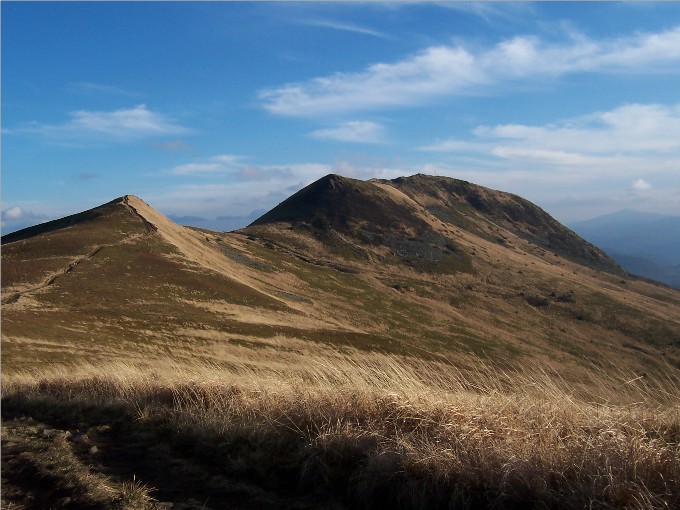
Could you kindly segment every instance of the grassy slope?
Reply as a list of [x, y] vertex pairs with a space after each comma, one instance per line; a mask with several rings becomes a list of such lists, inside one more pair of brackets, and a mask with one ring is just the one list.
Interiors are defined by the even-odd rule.
[[[284, 256], [291, 255], [314, 264], [319, 275], [314, 281], [295, 268], [293, 272], [317, 289], [324, 290], [324, 279], [343, 280], [332, 305], [369, 325], [380, 317], [384, 326], [382, 334], [407, 343], [405, 350], [422, 348], [446, 356], [453, 351], [459, 360], [469, 354], [518, 365], [529, 359], [548, 359], [561, 362], [576, 381], [584, 364], [606, 364], [608, 360], [644, 365], [644, 370], [654, 370], [667, 362], [680, 367], [680, 299], [676, 292], [628, 277], [603, 253], [582, 240], [533, 205], [516, 196], [445, 178], [447, 189], [436, 179], [423, 176], [394, 181], [364, 182], [332, 176], [301, 191], [243, 231]], [[333, 204], [347, 195], [360, 197], [353, 216]], [[349, 281], [364, 281], [367, 291], [360, 297], [341, 291], [352, 287]], [[311, 211], [307, 209], [309, 194], [324, 198]], [[355, 275], [336, 275], [322, 268], [337, 266]], [[612, 273], [601, 273], [574, 261], [607, 268]], [[456, 264], [448, 266], [441, 254], [448, 250]], [[543, 246], [531, 242], [541, 236], [550, 241]], [[382, 215], [368, 207], [382, 204]], [[405, 241], [400, 244], [394, 242], [395, 236]], [[320, 222], [330, 228], [319, 229]]]
[[[291, 507], [304, 495], [300, 508], [333, 505], [376, 508], [498, 505], [502, 508], [535, 500], [554, 508], [580, 507], [594, 497], [594, 507], [662, 508], [678, 504], [678, 344], [680, 340], [680, 300], [678, 293], [640, 280], [593, 272], [494, 225], [481, 237], [427, 215], [421, 218], [468, 256], [472, 266], [442, 272], [388, 257], [380, 245], [357, 240], [350, 229], [335, 239], [347, 249], [339, 256], [312, 232], [275, 224], [242, 234], [220, 234], [174, 226], [137, 200], [109, 207], [96, 219], [3, 246], [3, 420], [10, 420], [2, 432], [23, 464], [35, 466], [26, 480], [9, 469], [10, 487], [44, 481], [61, 496], [49, 496], [53, 508], [82, 507], [89, 482], [80, 483], [49, 467], [54, 454], [71, 464], [74, 478], [91, 462], [100, 470], [99, 482], [113, 488], [94, 507], [144, 507], [144, 488], [133, 484], [132, 474], [143, 472], [154, 497], [181, 502], [227, 501], [243, 508]], [[116, 454], [95, 457], [68, 442], [53, 446], [39, 429], [56, 430], [91, 429], [92, 442]], [[132, 454], [144, 445], [163, 444], [139, 458]], [[14, 502], [26, 502], [27, 491], [19, 489]], [[26, 414], [39, 422], [11, 421]], [[480, 368], [480, 358], [492, 363], [490, 370]]]
[[[200, 501], [208, 508], [515, 508], [529, 505], [544, 508], [673, 508], [680, 504], [680, 413], [677, 406], [680, 392], [677, 376], [663, 381], [592, 373], [581, 389], [560, 381], [555, 373], [534, 367], [518, 375], [480, 364], [475, 372], [461, 372], [448, 364], [355, 351], [344, 354], [308, 344], [298, 353], [282, 353], [276, 346], [264, 349], [256, 366], [241, 358], [229, 368], [170, 360], [135, 366], [121, 362], [13, 375], [3, 380], [4, 440], [29, 453], [23, 456], [44, 471], [50, 469], [35, 443], [47, 434], [61, 437], [77, 428], [89, 435], [84, 449], [72, 444], [62, 472], [73, 473], [72, 494], [89, 493], [101, 483], [115, 488], [109, 499], [120, 498], [120, 488], [136, 474], [149, 497], [177, 502]], [[97, 480], [83, 480], [78, 467], [84, 463], [92, 465]], [[22, 480], [16, 472], [8, 473], [10, 487]], [[25, 412], [39, 422], [15, 420]], [[96, 455], [88, 452], [92, 444], [98, 448]], [[57, 501], [52, 508], [67, 508]]]
[[[590, 363], [605, 365], [611, 360], [650, 373], [667, 364], [678, 366], [680, 358], [680, 300], [678, 293], [649, 283], [593, 271], [535, 246], [503, 229], [504, 243], [474, 235], [427, 215], [402, 226], [384, 223], [383, 233], [429, 228], [441, 239], [448, 239], [469, 263], [445, 269], [416, 261], [388, 255], [380, 244], [362, 242], [348, 233], [330, 231], [347, 250], [345, 257], [328, 250], [327, 240], [307, 231], [276, 224], [254, 227], [244, 234], [220, 234], [177, 227], [139, 201], [134, 203], [155, 227], [151, 231], [128, 205], [110, 203], [98, 219], [3, 246], [3, 349], [5, 370], [32, 364], [37, 351], [42, 359], [57, 362], [118, 356], [147, 356], [172, 351], [178, 356], [201, 354], [216, 360], [225, 342], [238, 342], [256, 346], [273, 339], [303, 339], [322, 343], [453, 360], [461, 366], [470, 366], [480, 357], [518, 368], [528, 361], [550, 360], [564, 365], [564, 376], [577, 381]], [[402, 201], [415, 212], [417, 205], [404, 196], [392, 195], [382, 201], [396, 207]], [[360, 192], [370, 197], [381, 192], [379, 186], [364, 182]]]

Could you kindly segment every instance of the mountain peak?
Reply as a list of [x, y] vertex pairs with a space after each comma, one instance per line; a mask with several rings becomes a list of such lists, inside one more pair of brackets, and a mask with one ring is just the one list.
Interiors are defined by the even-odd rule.
[[125, 195], [98, 206], [85, 211], [60, 218], [22, 229], [2, 236], [2, 244], [4, 244], [30, 238], [42, 234], [44, 234], [90, 222], [99, 221], [110, 216], [120, 209], [129, 195]]
[[419, 216], [370, 182], [354, 179], [330, 173], [299, 191], [253, 222], [250, 226], [258, 226], [276, 223], [284, 223], [311, 228], [319, 232], [333, 230], [347, 233], [362, 225], [369, 224], [374, 229], [424, 228], [427, 224]]
[[2, 245], [34, 237], [43, 234], [48, 234], [69, 228], [82, 228], [90, 224], [97, 224], [97, 229], [104, 235], [113, 235], [117, 232], [135, 230], [150, 232], [157, 232], [156, 223], [164, 223], [168, 220], [136, 195], [127, 194], [85, 211], [22, 229], [2, 236]]
[[[352, 242], [357, 252], [371, 251], [377, 243], [388, 248], [392, 254], [397, 253], [401, 259], [423, 258], [427, 252], [438, 259], [443, 252], [449, 250], [461, 254], [465, 251], [445, 232], [447, 224], [491, 242], [499, 242], [511, 233], [539, 248], [553, 252], [578, 263], [618, 274], [623, 273], [623, 269], [603, 252], [578, 236], [539, 207], [522, 197], [449, 177], [420, 174], [388, 180], [376, 179], [365, 181], [329, 174], [302, 189], [256, 220], [248, 228], [278, 225], [284, 224], [295, 230], [311, 233], [329, 243], [329, 250], [337, 245], [336, 233], [345, 237], [342, 242]], [[414, 244], [413, 249], [405, 253], [402, 247], [409, 243]]]

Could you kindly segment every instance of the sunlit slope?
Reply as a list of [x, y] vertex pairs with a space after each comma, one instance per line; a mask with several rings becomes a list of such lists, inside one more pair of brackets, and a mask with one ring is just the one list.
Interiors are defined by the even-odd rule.
[[229, 363], [226, 345], [299, 351], [305, 343], [384, 351], [404, 355], [451, 360], [464, 369], [483, 357], [515, 369], [531, 362], [558, 364], [573, 379], [590, 365], [606, 367], [613, 363], [640, 367], [640, 373], [667, 365], [680, 366], [680, 292], [629, 277], [613, 261], [524, 199], [451, 179], [418, 176], [390, 181], [360, 181], [331, 175], [307, 187], [242, 231], [226, 234], [178, 226], [131, 194], [79, 215], [3, 238], [3, 368], [10, 369], [47, 361], [62, 362], [76, 359], [145, 358], [169, 354], [178, 359], [198, 356], [217, 363]]
[[142, 356], [173, 352], [177, 357], [223, 341], [249, 342], [253, 339], [275, 337], [280, 334], [298, 335], [308, 330], [347, 330], [333, 321], [320, 320], [287, 304], [296, 304], [297, 295], [257, 282], [261, 271], [247, 268], [233, 260], [238, 252], [217, 235], [177, 226], [135, 196], [126, 196], [67, 220], [61, 220], [3, 240], [2, 267], [3, 293], [3, 366], [8, 367], [44, 361], [69, 361], [79, 358], [95, 359], [113, 356]]
[[[359, 181], [331, 174], [300, 191], [241, 231], [279, 250], [315, 264], [355, 275], [380, 296], [371, 300], [369, 292], [359, 312], [370, 309], [375, 317], [383, 317], [388, 335], [435, 352], [471, 353], [517, 364], [528, 358], [548, 359], [568, 364], [606, 363], [611, 360], [660, 364], [677, 363], [680, 338], [680, 295], [670, 289], [632, 278], [602, 251], [576, 235], [537, 206], [520, 197], [449, 178], [420, 175], [392, 180]], [[407, 310], [417, 312], [402, 323], [388, 322], [401, 313], [379, 305], [396, 295]]]

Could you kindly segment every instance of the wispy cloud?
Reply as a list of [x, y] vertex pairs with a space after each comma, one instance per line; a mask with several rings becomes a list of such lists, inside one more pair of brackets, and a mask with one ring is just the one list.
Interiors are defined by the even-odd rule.
[[235, 169], [240, 168], [240, 162], [247, 158], [237, 155], [226, 154], [214, 156], [208, 160], [188, 163], [176, 166], [166, 172], [173, 175], [185, 176], [206, 175], [222, 174], [233, 173]]
[[565, 42], [551, 43], [534, 36], [522, 36], [502, 41], [489, 49], [467, 48], [462, 45], [429, 47], [418, 53], [392, 63], [376, 63], [359, 72], [339, 73], [261, 91], [259, 97], [264, 108], [272, 114], [288, 116], [316, 116], [390, 107], [422, 104], [442, 96], [492, 91], [499, 85], [507, 82], [554, 78], [566, 74], [579, 72], [600, 73], [680, 73], [680, 26], [663, 32], [639, 34], [613, 39], [592, 39], [580, 34], [569, 33]]
[[632, 189], [636, 191], [644, 191], [652, 189], [652, 187], [648, 182], [643, 179], [638, 179], [634, 181], [632, 185]]
[[598, 161], [616, 161], [611, 158], [632, 157], [661, 157], [680, 158], [680, 109], [680, 103], [675, 105], [647, 104], [628, 104], [609, 111], [595, 113], [542, 126], [507, 124], [492, 126], [479, 126], [473, 130], [473, 136], [468, 140], [451, 139], [438, 141], [421, 149], [426, 151], [459, 153], [476, 152], [492, 154], [500, 158], [556, 162], [567, 165], [590, 165]]
[[510, 142], [516, 145], [539, 147], [549, 150], [586, 153], [593, 155], [629, 155], [680, 154], [680, 139], [677, 135], [680, 131], [680, 104], [672, 105], [648, 104], [628, 104], [610, 111], [596, 113], [546, 126], [502, 125], [489, 128], [481, 127], [474, 131], [477, 136]]
[[231, 182], [256, 182], [284, 180], [295, 176], [294, 167], [299, 174], [301, 167], [293, 165], [287, 166], [260, 166], [244, 162], [250, 158], [240, 155], [224, 154], [205, 159], [176, 166], [165, 172], [172, 175], [210, 178], [219, 177], [223, 179], [227, 179]]
[[488, 23], [492, 23], [497, 20], [511, 21], [516, 19], [521, 16], [525, 18], [528, 12], [534, 11], [533, 5], [528, 2], [497, 2], [475, 1], [451, 1], [438, 3], [439, 6], [445, 8], [472, 15], [481, 19]]
[[474, 57], [462, 48], [432, 47], [412, 57], [393, 64], [375, 63], [365, 71], [358, 73], [338, 73], [328, 77], [317, 78], [305, 83], [289, 84], [279, 88], [261, 91], [260, 98], [269, 112], [280, 115], [293, 116], [312, 116], [401, 105], [412, 105], [438, 95], [462, 89], [474, 83], [480, 84], [486, 79], [476, 66]]
[[[627, 104], [611, 110], [553, 122], [545, 125], [505, 124], [493, 126], [480, 126], [472, 130], [468, 138], [440, 140], [420, 149], [446, 157], [447, 164], [434, 165], [422, 171], [455, 176], [500, 189], [516, 192], [547, 205], [554, 204], [555, 210], [570, 218], [585, 218], [617, 209], [615, 203], [604, 203], [618, 196], [624, 201], [624, 194], [634, 192], [636, 200], [653, 199], [658, 210], [677, 211], [677, 198], [680, 194], [675, 177], [680, 174], [680, 104], [673, 105], [651, 104]], [[601, 206], [580, 210], [576, 196], [600, 197]], [[667, 186], [652, 186], [649, 182], [666, 182]]]
[[93, 96], [96, 95], [122, 96], [135, 97], [141, 95], [137, 92], [126, 90], [112, 85], [90, 82], [78, 82], [72, 84], [67, 87], [67, 90], [80, 94]]
[[385, 143], [386, 139], [385, 129], [383, 125], [372, 121], [349, 121], [340, 124], [334, 127], [315, 130], [310, 133], [310, 136], [317, 139], [338, 141], [342, 142], [363, 143], [373, 144], [380, 143]]
[[14, 206], [2, 210], [0, 214], [0, 226], [4, 232], [3, 233], [14, 231], [45, 221], [48, 217], [42, 214], [37, 214], [20, 206]]
[[380, 38], [389, 39], [390, 37], [385, 33], [353, 23], [328, 19], [314, 18], [298, 20], [298, 24], [309, 26], [348, 32]]
[[[235, 164], [231, 165], [223, 163], [223, 173], [208, 172], [205, 176], [220, 177], [212, 181], [199, 183], [195, 180], [161, 189], [155, 195], [150, 193], [146, 199], [153, 203], [162, 210], [169, 211], [176, 215], [196, 215], [205, 217], [222, 215], [226, 212], [236, 215], [246, 215], [255, 210], [270, 209], [296, 191], [324, 175], [331, 173], [331, 165], [316, 163], [297, 163], [273, 165]], [[210, 162], [199, 162], [195, 164], [209, 164], [218, 163], [213, 157]]]
[[54, 141], [78, 141], [90, 139], [124, 141], [131, 141], [161, 136], [174, 135], [188, 133], [188, 129], [176, 123], [167, 115], [149, 110], [144, 103], [131, 108], [112, 111], [97, 111], [79, 110], [70, 113], [70, 120], [62, 124], [43, 124], [35, 122], [20, 128], [17, 131], [41, 136]]

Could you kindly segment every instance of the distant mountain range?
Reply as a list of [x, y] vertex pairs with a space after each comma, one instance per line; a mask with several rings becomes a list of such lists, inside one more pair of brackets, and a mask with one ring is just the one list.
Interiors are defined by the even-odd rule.
[[266, 212], [263, 208], [251, 212], [250, 214], [242, 216], [218, 216], [214, 219], [191, 215], [183, 216], [169, 214], [167, 218], [180, 225], [197, 227], [217, 231], [226, 232], [242, 228], [249, 224]]
[[632, 273], [659, 281], [676, 288], [680, 289], [680, 216], [670, 216], [627, 210], [624, 210], [568, 225], [578, 234], [599, 247], [625, 268]]

